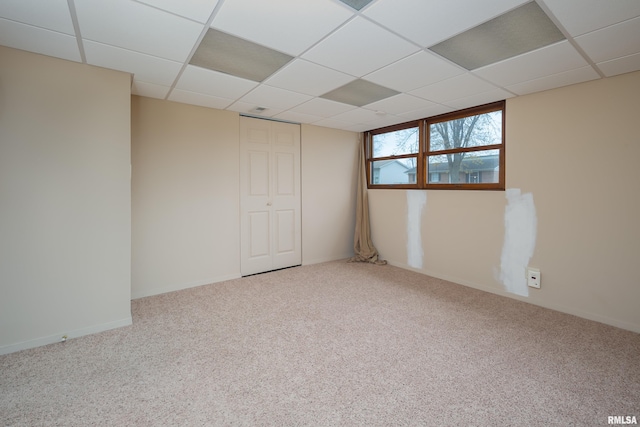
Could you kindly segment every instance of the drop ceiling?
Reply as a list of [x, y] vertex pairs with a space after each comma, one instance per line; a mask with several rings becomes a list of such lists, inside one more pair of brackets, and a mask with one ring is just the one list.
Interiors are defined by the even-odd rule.
[[[73, 61], [132, 73], [132, 94], [283, 120], [354, 131], [368, 130], [530, 93], [640, 70], [640, 0], [455, 0], [380, 0], [351, 2], [354, 6], [336, 0], [4, 0], [0, 1], [0, 45]], [[496, 18], [519, 14], [526, 9], [540, 10], [559, 33], [541, 46], [510, 54], [483, 33], [489, 27], [509, 28]], [[266, 59], [280, 58], [273, 69], [258, 73], [234, 71], [240, 59], [218, 57], [238, 50], [266, 52]], [[243, 47], [216, 51], [216, 43], [206, 42], [213, 33], [226, 44]], [[215, 69], [209, 60], [221, 59], [230, 68]], [[450, 57], [443, 48], [459, 40]], [[463, 50], [474, 40], [473, 58]], [[244, 65], [241, 71], [252, 71], [253, 65]], [[506, 39], [527, 39], [513, 34]], [[487, 49], [487, 54], [477, 55], [478, 49]], [[356, 93], [341, 93], [342, 87]]]

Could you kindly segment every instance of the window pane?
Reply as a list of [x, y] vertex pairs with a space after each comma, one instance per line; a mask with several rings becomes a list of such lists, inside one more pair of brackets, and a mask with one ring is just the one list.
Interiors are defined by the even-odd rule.
[[373, 157], [383, 157], [396, 155], [411, 154], [418, 153], [418, 128], [416, 127], [391, 132], [373, 135]]
[[429, 184], [470, 183], [499, 183], [499, 150], [484, 150], [480, 151], [428, 156], [428, 168], [427, 179]]
[[456, 119], [432, 124], [429, 126], [430, 136], [429, 147], [430, 151], [435, 151], [500, 144], [502, 143], [502, 110], [493, 112]]
[[416, 166], [417, 160], [416, 156], [411, 158], [407, 158], [390, 160], [376, 161], [372, 162], [371, 179], [371, 184], [412, 184], [416, 183]]

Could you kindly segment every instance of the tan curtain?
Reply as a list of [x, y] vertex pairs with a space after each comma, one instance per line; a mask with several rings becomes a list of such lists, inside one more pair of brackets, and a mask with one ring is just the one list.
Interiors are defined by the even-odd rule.
[[356, 221], [354, 240], [354, 250], [355, 256], [350, 259], [349, 262], [366, 262], [383, 265], [387, 262], [379, 259], [378, 253], [371, 239], [370, 231], [369, 210], [367, 189], [366, 168], [364, 144], [360, 144], [359, 167], [358, 175], [357, 192]]

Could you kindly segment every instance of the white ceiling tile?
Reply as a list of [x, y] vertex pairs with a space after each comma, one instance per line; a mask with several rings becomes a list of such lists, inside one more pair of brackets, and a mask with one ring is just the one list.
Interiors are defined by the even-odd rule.
[[0, 17], [19, 22], [71, 35], [75, 35], [75, 33], [67, 0], [2, 0], [0, 3]]
[[356, 107], [342, 103], [321, 98], [314, 98], [291, 109], [291, 111], [310, 115], [314, 115], [327, 118], [347, 111], [354, 110]]
[[205, 24], [209, 19], [217, 4], [218, 4], [218, 0], [182, 0], [178, 1], [172, 0], [135, 0], [167, 11]]
[[433, 104], [433, 106], [401, 114], [400, 116], [404, 118], [407, 121], [432, 117], [438, 115], [453, 111], [454, 109], [448, 106], [443, 105], [439, 104]]
[[549, 75], [555, 74], [569, 70], [583, 67], [588, 65], [585, 60], [567, 40], [531, 52], [474, 70], [474, 74], [503, 87]]
[[496, 87], [468, 73], [445, 80], [409, 92], [414, 95], [437, 103], [445, 103], [448, 101], [459, 99], [466, 96], [470, 96], [496, 89]]
[[[572, 39], [468, 72], [425, 48], [534, 0], [375, 0], [359, 12], [335, 0], [0, 0], [0, 45], [79, 62], [83, 60], [75, 37], [74, 12], [83, 39], [80, 44], [88, 64], [133, 73], [132, 93], [139, 95], [258, 115], [251, 111], [258, 105], [268, 107], [262, 116], [347, 130], [360, 131], [431, 116], [482, 103], [530, 93], [640, 70], [640, 0], [535, 0]], [[297, 57], [260, 84], [252, 81], [186, 64], [210, 21], [214, 28]], [[358, 79], [402, 93], [360, 108], [318, 97]]]
[[400, 34], [424, 47], [428, 47], [497, 16], [525, 3], [530, 0], [498, 0], [488, 1], [466, 0], [449, 0], [445, 2], [438, 0], [379, 0], [366, 10], [364, 14]]
[[263, 83], [273, 86], [314, 96], [319, 96], [354, 80], [354, 77], [301, 59], [296, 59], [277, 72]]
[[276, 2], [260, 0], [236, 0], [225, 2], [212, 22], [212, 27], [254, 42], [295, 56], [301, 53], [350, 18], [353, 14], [332, 0], [280, 0]]
[[[345, 130], [356, 131], [353, 127], [362, 127], [362, 124], [356, 124], [337, 120], [330, 118], [328, 118], [314, 123], [314, 125], [319, 126]], [[365, 128], [366, 130], [366, 125]]]
[[609, 61], [596, 64], [604, 74], [608, 77], [635, 71], [640, 70], [640, 54], [636, 54], [627, 56]]
[[175, 80], [182, 67], [182, 63], [167, 60], [99, 43], [88, 41], [84, 41], [84, 47], [86, 59], [89, 64], [103, 67], [132, 73], [137, 79], [151, 83], [167, 86], [171, 86]]
[[226, 74], [190, 65], [185, 68], [176, 85], [175, 88], [193, 92], [200, 92], [209, 95], [223, 98], [236, 99], [244, 95], [257, 86], [258, 83], [248, 80]]
[[239, 100], [242, 102], [252, 104], [255, 106], [261, 106], [271, 108], [289, 109], [310, 100], [313, 97], [303, 94], [269, 86], [263, 84], [254, 89]]
[[539, 78], [508, 86], [506, 88], [512, 92], [521, 95], [552, 89], [567, 85], [579, 83], [599, 78], [598, 73], [590, 66], [587, 66]]
[[186, 60], [204, 29], [204, 25], [168, 13], [137, 2], [126, 0], [111, 0], [107, 1], [93, 0], [75, 0], [76, 9], [79, 21], [80, 29], [83, 38], [171, 60], [182, 62]]
[[230, 106], [225, 109], [238, 112], [242, 114], [246, 114], [254, 116], [265, 117], [272, 117], [281, 113], [285, 110], [281, 108], [269, 108], [261, 113], [257, 113], [253, 111], [256, 106], [255, 104], [239, 101], [234, 103]]
[[640, 1], [636, 0], [616, 0], [612, 1], [600, 0], [544, 0], [544, 2], [555, 16], [572, 36], [576, 36], [620, 22], [635, 17], [640, 16]]
[[[377, 128], [378, 126], [372, 127], [371, 124], [357, 124], [355, 125], [337, 129], [341, 129], [354, 132], [364, 132], [373, 129]], [[382, 127], [386, 126], [385, 124], [378, 127]]]
[[383, 116], [377, 114], [376, 118], [370, 121], [363, 123], [367, 127], [363, 130], [369, 130], [378, 128], [397, 124], [406, 122], [406, 119], [400, 116], [388, 114]]
[[333, 119], [350, 123], [358, 124], [363, 123], [370, 123], [377, 120], [381, 120], [385, 115], [378, 114], [374, 111], [368, 109], [362, 108], [355, 108], [355, 109], [336, 115], [332, 117]]
[[370, 81], [378, 84], [398, 91], [405, 92], [461, 74], [466, 71], [432, 54], [422, 51], [400, 60], [379, 70], [364, 76], [363, 78]]
[[367, 105], [363, 107], [375, 111], [381, 111], [392, 114], [398, 115], [419, 109], [432, 108], [438, 104], [413, 96], [405, 94], [399, 94]]
[[295, 112], [295, 111], [290, 110], [278, 114], [273, 117], [280, 120], [284, 120], [297, 123], [313, 123], [318, 121], [323, 120], [323, 117], [313, 115], [309, 115]]
[[489, 103], [514, 97], [515, 95], [503, 89], [493, 89], [493, 90], [464, 97], [449, 101], [446, 104], [456, 110], [461, 109], [468, 108]]
[[304, 58], [316, 63], [359, 77], [369, 73], [419, 50], [416, 46], [363, 18], [358, 17], [341, 28], [303, 55]]
[[73, 36], [36, 27], [0, 18], [0, 44], [9, 47], [64, 59], [74, 61], [81, 62], [81, 57], [76, 38]]
[[132, 86], [132, 94], [142, 96], [153, 98], [164, 99], [167, 95], [170, 89], [170, 87], [140, 81], [134, 80]]
[[594, 62], [598, 63], [633, 54], [640, 52], [640, 17], [639, 17], [583, 35], [575, 38], [576, 41], [584, 50]]
[[187, 91], [174, 88], [171, 92], [168, 99], [172, 101], [212, 108], [220, 109], [224, 109], [233, 103], [233, 99], [229, 99], [206, 95], [205, 94]]

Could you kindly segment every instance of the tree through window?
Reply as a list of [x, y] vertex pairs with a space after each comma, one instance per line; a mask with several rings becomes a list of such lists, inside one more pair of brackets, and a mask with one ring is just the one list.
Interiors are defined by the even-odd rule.
[[367, 132], [365, 139], [369, 181], [369, 187], [392, 188], [465, 189], [505, 190], [504, 176], [504, 118], [505, 102], [494, 103], [395, 126]]

